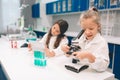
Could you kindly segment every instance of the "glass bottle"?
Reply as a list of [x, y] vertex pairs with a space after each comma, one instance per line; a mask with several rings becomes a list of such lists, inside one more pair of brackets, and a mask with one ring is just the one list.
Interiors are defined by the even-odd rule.
[[36, 41], [37, 37], [36, 33], [32, 30], [32, 27], [29, 27], [28, 30], [28, 32], [26, 36], [26, 40], [27, 42], [32, 41]]

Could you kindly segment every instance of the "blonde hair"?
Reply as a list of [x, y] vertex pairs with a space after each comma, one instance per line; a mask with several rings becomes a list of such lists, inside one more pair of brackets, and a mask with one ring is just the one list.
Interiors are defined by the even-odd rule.
[[85, 19], [87, 19], [92, 18], [95, 23], [97, 24], [100, 29], [97, 31], [101, 32], [101, 27], [99, 14], [98, 10], [95, 8], [93, 7], [91, 8], [87, 11], [82, 14], [81, 13], [80, 19], [80, 23]]

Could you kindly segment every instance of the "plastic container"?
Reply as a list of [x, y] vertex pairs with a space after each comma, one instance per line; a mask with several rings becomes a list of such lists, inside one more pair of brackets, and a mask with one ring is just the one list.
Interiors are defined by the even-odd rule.
[[46, 56], [44, 50], [45, 47], [43, 43], [39, 43], [35, 46], [34, 46], [33, 50], [34, 54], [34, 64], [35, 66], [44, 67], [47, 65], [47, 61]]
[[34, 65], [36, 66], [45, 67], [47, 65], [47, 61], [45, 55], [45, 53], [41, 51], [37, 50], [35, 51], [34, 52]]

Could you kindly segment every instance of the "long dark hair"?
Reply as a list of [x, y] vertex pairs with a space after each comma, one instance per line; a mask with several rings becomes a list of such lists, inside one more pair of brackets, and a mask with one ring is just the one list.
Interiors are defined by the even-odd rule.
[[[54, 44], [54, 48], [57, 48], [59, 45], [61, 41], [64, 37], [65, 35], [64, 34], [67, 30], [68, 29], [68, 25], [67, 21], [66, 21], [62, 19], [61, 19], [57, 21], [52, 25], [58, 24], [60, 29], [60, 34], [58, 35], [56, 40]], [[48, 47], [51, 36], [52, 38], [51, 30], [51, 28], [48, 33], [48, 34], [46, 42], [47, 47], [49, 48], [49, 45]]]

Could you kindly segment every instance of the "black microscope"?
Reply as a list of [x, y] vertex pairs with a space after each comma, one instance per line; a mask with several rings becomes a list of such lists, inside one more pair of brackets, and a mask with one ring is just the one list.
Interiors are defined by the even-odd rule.
[[[82, 31], [77, 35], [78, 36], [72, 39], [69, 52], [68, 52], [65, 54], [72, 55], [73, 52], [76, 52], [81, 50], [81, 46], [80, 48], [79, 43], [77, 40], [79, 40], [79, 39], [82, 35], [84, 32], [84, 30], [80, 30]], [[82, 65], [81, 67], [77, 68], [73, 66], [69, 65], [65, 65], [65, 68], [71, 71], [78, 73], [83, 70], [87, 69], [89, 66], [87, 65]], [[77, 55], [73, 55], [72, 63], [75, 64], [76, 64], [81, 61], [75, 57]]]
[[[72, 39], [70, 47], [69, 52], [65, 53], [69, 55], [70, 55], [74, 52], [80, 51], [81, 47], [80, 48], [79, 44], [77, 40], [81, 37], [84, 32], [84, 30], [80, 30], [82, 31], [77, 35], [78, 36]], [[79, 62], [79, 59], [77, 59], [74, 57], [73, 56], [72, 63], [75, 63]], [[75, 55], [74, 54], [74, 56], [75, 56]]]

